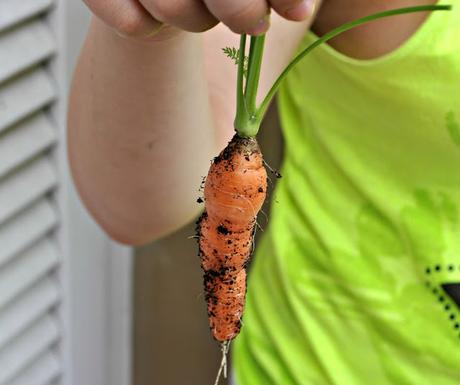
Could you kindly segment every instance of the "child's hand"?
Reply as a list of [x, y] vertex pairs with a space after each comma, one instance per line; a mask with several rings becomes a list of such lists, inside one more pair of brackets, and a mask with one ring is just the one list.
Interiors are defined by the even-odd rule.
[[220, 22], [224, 23], [234, 32], [255, 35], [264, 33], [269, 27], [269, 13], [271, 8], [288, 20], [301, 21], [312, 14], [315, 1], [311, 0], [179, 0], [113, 0], [109, 2], [102, 0], [84, 0], [90, 9], [107, 24], [124, 36], [139, 37], [145, 37], [152, 36], [161, 29], [164, 24], [178, 29], [193, 32], [201, 32], [210, 29]]

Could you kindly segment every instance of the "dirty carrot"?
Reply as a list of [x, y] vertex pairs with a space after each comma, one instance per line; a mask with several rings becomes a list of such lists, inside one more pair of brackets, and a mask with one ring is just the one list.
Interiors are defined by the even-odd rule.
[[240, 330], [246, 291], [246, 268], [252, 249], [257, 215], [266, 197], [267, 183], [267, 176], [260, 150], [255, 138], [241, 138], [236, 134], [227, 147], [213, 162], [205, 182], [204, 195], [206, 210], [198, 221], [199, 251], [201, 258], [201, 265], [204, 271], [204, 282], [210, 325], [214, 338], [221, 342], [229, 341], [235, 337]]

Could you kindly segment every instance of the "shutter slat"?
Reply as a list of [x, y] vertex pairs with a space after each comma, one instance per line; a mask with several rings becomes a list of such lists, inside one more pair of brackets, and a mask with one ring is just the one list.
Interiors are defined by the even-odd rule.
[[46, 158], [40, 158], [10, 175], [0, 181], [0, 224], [5, 221], [13, 215], [51, 189], [56, 185], [56, 175], [52, 165]]
[[21, 25], [12, 30], [0, 35], [0, 83], [12, 76], [51, 56], [55, 49], [52, 35], [48, 27], [40, 20], [35, 20], [25, 25]]
[[4, 311], [4, 307], [26, 289], [35, 283], [39, 279], [43, 277], [55, 267], [59, 259], [55, 246], [49, 239], [44, 239], [18, 256], [0, 270], [0, 311]]
[[19, 374], [19, 372], [32, 363], [40, 354], [44, 354], [49, 349], [59, 336], [58, 328], [54, 319], [49, 315], [47, 315], [24, 333], [16, 339], [11, 342], [6, 348], [0, 351], [0, 385], [9, 385], [11, 380]]
[[0, 0], [0, 31], [29, 18], [35, 15], [39, 14], [43, 12], [50, 7], [53, 2], [52, 0]]
[[0, 268], [6, 263], [11, 260], [14, 256], [23, 251], [55, 227], [58, 221], [56, 212], [47, 199], [42, 199], [17, 215], [4, 224], [0, 226]]
[[18, 335], [35, 321], [42, 316], [52, 307], [57, 303], [59, 295], [57, 285], [49, 278], [45, 278], [32, 287], [25, 293], [0, 313], [0, 350], [12, 339]]
[[43, 68], [39, 68], [10, 80], [2, 85], [0, 89], [0, 132], [4, 131], [7, 127], [15, 123], [21, 119], [52, 102], [56, 96], [56, 92], [51, 81], [46, 72]]
[[49, 194], [56, 187], [59, 177], [56, 168], [56, 159], [48, 152], [56, 144], [58, 131], [47, 115], [47, 110], [58, 96], [60, 78], [55, 78], [56, 66], [60, 72], [62, 62], [54, 61], [49, 67], [49, 61], [57, 51], [57, 29], [54, 19], [63, 15], [56, 13], [49, 24], [48, 19], [54, 0], [0, 0], [0, 385], [50, 385], [61, 381], [61, 355], [59, 321], [61, 289], [57, 276], [60, 259], [58, 241], [52, 232], [58, 224], [58, 215], [53, 194]]
[[52, 145], [56, 140], [56, 134], [51, 124], [44, 114], [40, 113], [12, 128], [0, 135], [0, 179], [14, 168], [18, 167], [22, 163], [28, 160]]
[[9, 385], [48, 385], [52, 381], [56, 379], [60, 374], [60, 370], [59, 361], [57, 356], [51, 352], [47, 352], [46, 354], [41, 357], [31, 365], [24, 370], [24, 372], [19, 375], [11, 381], [10, 380]]

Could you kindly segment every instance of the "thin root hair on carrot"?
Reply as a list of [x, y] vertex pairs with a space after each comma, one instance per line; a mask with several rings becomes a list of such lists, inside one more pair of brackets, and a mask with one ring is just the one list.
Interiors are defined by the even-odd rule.
[[214, 385], [218, 385], [219, 383], [220, 378], [223, 372], [223, 377], [227, 379], [227, 365], [228, 367], [227, 361], [227, 357], [230, 346], [230, 341], [226, 341], [221, 343], [221, 347], [222, 357], [221, 362], [216, 378]]
[[271, 178], [267, 175], [267, 180], [269, 183], [272, 188], [274, 185], [274, 184]]
[[278, 172], [280, 171], [278, 171], [273, 168], [264, 160], [263, 161], [265, 166], [271, 173], [275, 175], [275, 177], [279, 179], [280, 178], [282, 178], [282, 175]]
[[266, 222], [266, 226], [268, 223], [268, 216], [266, 212], [262, 209], [261, 208], [260, 212], [264, 217]]

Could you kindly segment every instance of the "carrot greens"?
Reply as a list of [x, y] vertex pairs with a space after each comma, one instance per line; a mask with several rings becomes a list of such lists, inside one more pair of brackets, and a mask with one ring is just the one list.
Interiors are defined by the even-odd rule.
[[281, 84], [291, 70], [306, 56], [315, 48], [346, 31], [378, 19], [398, 15], [417, 12], [451, 10], [451, 5], [427, 5], [425, 6], [418, 6], [395, 9], [377, 13], [346, 23], [330, 31], [318, 39], [299, 53], [284, 70], [274, 83], [259, 106], [256, 105], [256, 100], [260, 74], [265, 39], [265, 35], [251, 37], [248, 60], [240, 60], [241, 57], [245, 58], [247, 36], [243, 33], [240, 38], [240, 46], [238, 50], [226, 47], [223, 51], [235, 61], [238, 66], [237, 85], [237, 108], [234, 126], [237, 133], [240, 137], [254, 137], [258, 131], [272, 99], [273, 99]]

